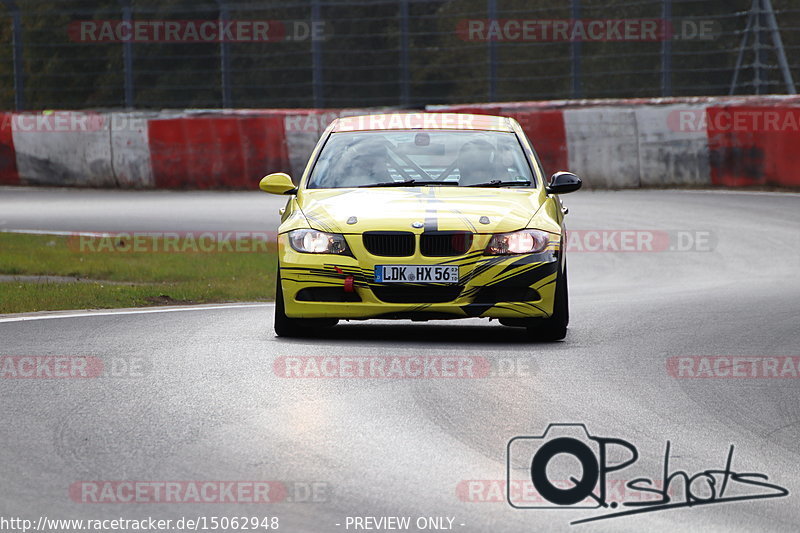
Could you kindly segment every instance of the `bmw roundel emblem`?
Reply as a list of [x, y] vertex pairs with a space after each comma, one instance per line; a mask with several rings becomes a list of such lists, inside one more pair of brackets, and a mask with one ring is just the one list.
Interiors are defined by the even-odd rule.
[[411, 224], [411, 226], [414, 228], [421, 228], [424, 226], [423, 222], [416, 221]]

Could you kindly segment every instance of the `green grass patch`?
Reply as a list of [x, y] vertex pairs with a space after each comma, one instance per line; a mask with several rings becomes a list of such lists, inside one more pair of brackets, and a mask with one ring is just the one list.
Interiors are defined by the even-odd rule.
[[78, 237], [49, 236], [0, 233], [0, 276], [42, 276], [80, 278], [80, 282], [44, 278], [40, 280], [0, 281], [0, 314], [48, 310], [114, 308], [173, 304], [210, 303], [241, 301], [268, 301], [274, 298], [277, 257], [274, 243], [246, 243], [238, 248], [215, 244], [212, 251], [204, 251], [182, 238], [177, 247], [165, 252], [162, 239], [148, 239], [142, 251], [138, 251], [129, 243], [116, 240], [108, 247], [109, 241], [91, 240], [80, 241]]

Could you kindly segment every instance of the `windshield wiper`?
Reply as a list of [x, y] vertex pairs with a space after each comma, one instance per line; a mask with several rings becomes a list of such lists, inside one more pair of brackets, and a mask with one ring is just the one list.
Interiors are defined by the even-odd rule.
[[511, 186], [515, 185], [526, 186], [530, 186], [532, 181], [510, 181], [493, 180], [483, 183], [467, 185], [465, 187], [492, 187]]
[[377, 183], [361, 185], [358, 188], [379, 187], [400, 187], [407, 186], [430, 185], [442, 185], [457, 186], [458, 182], [450, 181], [452, 182], [429, 180], [418, 180], [410, 179], [410, 180], [391, 182]]

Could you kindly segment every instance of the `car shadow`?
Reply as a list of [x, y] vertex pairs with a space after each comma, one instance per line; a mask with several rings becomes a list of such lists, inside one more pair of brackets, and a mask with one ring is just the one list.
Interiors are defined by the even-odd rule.
[[343, 322], [333, 328], [314, 331], [301, 338], [291, 338], [273, 337], [273, 340], [283, 343], [326, 343], [330, 341], [346, 341], [354, 344], [380, 342], [391, 342], [396, 345], [401, 344], [423, 344], [430, 345], [445, 344], [449, 346], [457, 346], [482, 345], [495, 347], [528, 345], [549, 346], [566, 346], [569, 341], [569, 335], [565, 341], [554, 342], [529, 340], [524, 329], [492, 324], [476, 325], [464, 325], [413, 323], [381, 324], [350, 322]]

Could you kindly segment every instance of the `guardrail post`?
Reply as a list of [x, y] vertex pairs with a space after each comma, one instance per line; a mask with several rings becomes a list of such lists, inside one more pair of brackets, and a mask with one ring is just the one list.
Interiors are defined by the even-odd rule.
[[410, 77], [409, 54], [409, 0], [400, 0], [399, 5], [400, 27], [400, 104], [407, 107], [410, 103]]
[[[582, 41], [576, 40], [571, 43], [571, 95], [573, 99], [583, 98], [582, 62]], [[573, 23], [581, 19], [581, 0], [571, 0], [571, 18]]]
[[[312, 57], [312, 87], [314, 107], [319, 108], [324, 107], [324, 88], [323, 69], [322, 46], [320, 40], [312, 37], [311, 41]], [[321, 9], [320, 0], [312, 0], [311, 5], [311, 22], [312, 28], [318, 27], [321, 20]]]
[[[496, 43], [495, 39], [489, 36], [487, 44], [488, 52], [488, 101], [492, 102], [496, 101], [497, 94], [497, 60]], [[490, 24], [497, 19], [497, 5], [496, 0], [487, 0], [487, 8], [489, 23]]]
[[661, 37], [662, 41], [661, 62], [662, 69], [661, 76], [661, 93], [662, 97], [667, 97], [672, 96], [672, 59], [674, 28], [672, 24], [672, 0], [663, 0], [662, 9], [662, 22], [663, 29]]
[[[230, 77], [230, 43], [224, 40], [222, 36], [222, 32], [220, 32], [220, 80], [222, 100], [222, 108], [232, 108], [232, 91]], [[221, 26], [229, 21], [229, 10], [224, 0], [216, 0], [219, 10], [219, 14], [218, 19]]]
[[21, 13], [19, 8], [14, 0], [2, 0], [10, 12], [12, 17], [13, 61], [14, 89], [15, 110], [20, 111], [25, 110], [26, 106], [25, 97], [24, 67], [23, 44]]
[[763, 89], [767, 84], [768, 80], [766, 79], [768, 71], [764, 68], [767, 62], [765, 40], [765, 18], [761, 2], [757, 1], [755, 6], [756, 12], [755, 11], [754, 45], [753, 43], [755, 57], [754, 61], [754, 78], [755, 94], [759, 95], [763, 94]]
[[[133, 62], [133, 58], [132, 41], [129, 39], [123, 42], [123, 64], [124, 86], [124, 104], [127, 109], [132, 109], [134, 106], [134, 85]], [[132, 22], [132, 9], [130, 0], [119, 0], [122, 10], [122, 20], [130, 25]]]

